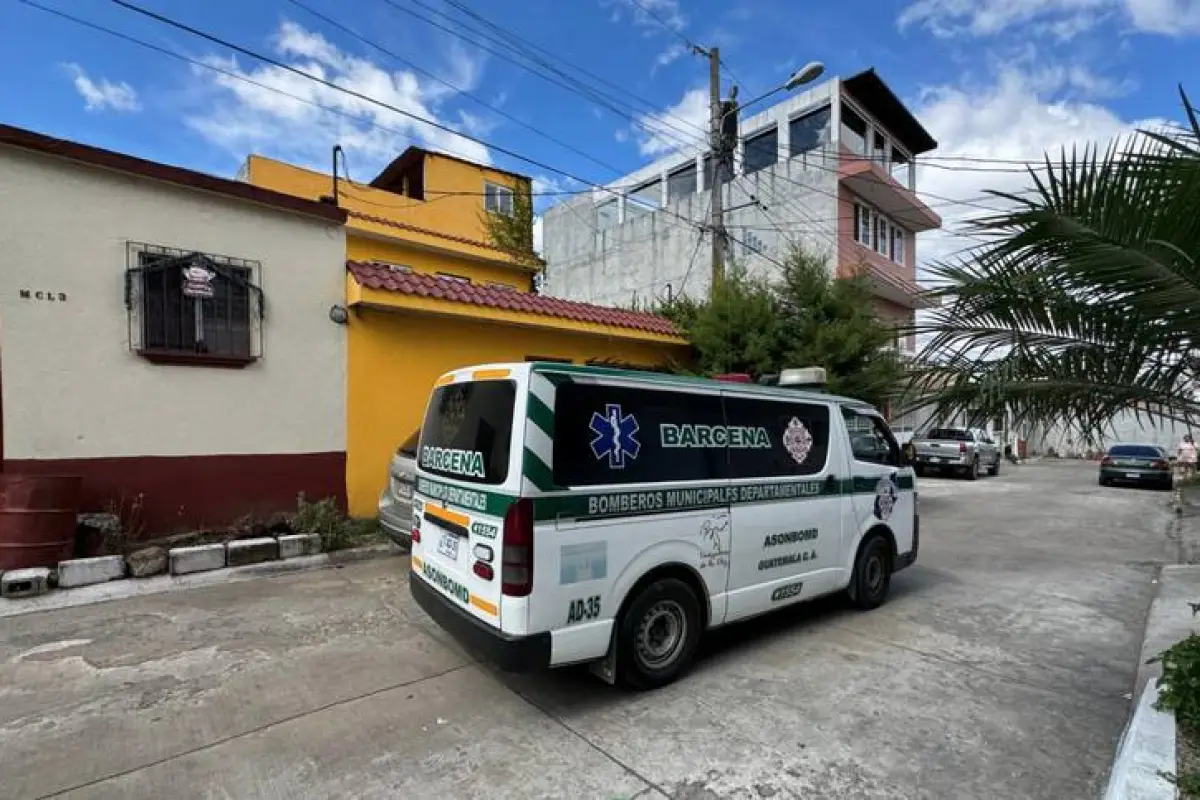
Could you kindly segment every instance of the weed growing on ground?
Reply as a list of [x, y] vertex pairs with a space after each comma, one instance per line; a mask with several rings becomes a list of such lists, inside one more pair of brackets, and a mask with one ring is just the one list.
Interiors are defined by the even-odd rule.
[[[1174, 712], [1181, 745], [1200, 741], [1200, 635], [1193, 633], [1162, 652], [1147, 663], [1162, 663], [1162, 674], [1156, 683], [1160, 693], [1155, 703], [1156, 710]], [[1177, 775], [1162, 775], [1178, 787], [1181, 795], [1186, 798], [1200, 797], [1200, 770], [1181, 758]]]
[[308, 501], [302, 493], [297, 498], [297, 509], [292, 523], [295, 530], [304, 533], [315, 533], [321, 536], [323, 549], [327, 552], [344, 549], [368, 543], [379, 536], [379, 522], [374, 519], [357, 520], [348, 517], [340, 511], [333, 497], [313, 502]]

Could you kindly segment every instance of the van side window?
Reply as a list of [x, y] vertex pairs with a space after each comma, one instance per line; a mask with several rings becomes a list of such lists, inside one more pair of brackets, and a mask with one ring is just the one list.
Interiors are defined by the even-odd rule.
[[711, 480], [724, 474], [726, 453], [714, 431], [723, 425], [720, 396], [570, 382], [559, 385], [555, 401], [553, 459], [553, 482], [559, 486]]
[[814, 475], [824, 470], [828, 454], [830, 420], [829, 407], [820, 404], [751, 399], [726, 396], [724, 400], [729, 436], [729, 477], [733, 479]]
[[898, 444], [882, 420], [874, 415], [861, 413], [849, 408], [842, 408], [842, 414], [846, 425], [851, 450], [854, 460], [890, 466], [901, 467], [901, 452]]

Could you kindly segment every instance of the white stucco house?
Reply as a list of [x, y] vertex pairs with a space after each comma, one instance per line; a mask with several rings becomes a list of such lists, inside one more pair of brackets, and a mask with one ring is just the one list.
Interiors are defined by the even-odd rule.
[[293, 507], [297, 493], [345, 500], [345, 327], [332, 321], [330, 308], [343, 302], [345, 252], [344, 213], [336, 207], [7, 126], [0, 128], [0, 383], [0, 462], [5, 472], [81, 475], [85, 510], [139, 500], [141, 521], [151, 532], [224, 523], [241, 514]]

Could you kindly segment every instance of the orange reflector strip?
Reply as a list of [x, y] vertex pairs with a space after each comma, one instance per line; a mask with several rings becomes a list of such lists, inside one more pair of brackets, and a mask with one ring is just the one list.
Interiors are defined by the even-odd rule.
[[470, 600], [471, 604], [489, 615], [494, 617], [498, 615], [498, 611], [497, 606], [473, 595], [472, 595]]
[[455, 373], [449, 373], [438, 378], [435, 382], [435, 387], [443, 386], [454, 382], [455, 378]]
[[423, 566], [423, 560], [419, 557], [413, 556], [411, 559], [411, 566], [413, 570], [421, 570]]
[[504, 379], [510, 377], [511, 371], [507, 369], [486, 369], [484, 370], [477, 370], [472, 373], [472, 378], [479, 381]]
[[444, 521], [452, 523], [462, 527], [468, 527], [470, 520], [468, 516], [451, 510], [426, 504], [424, 511], [427, 516], [433, 516]]

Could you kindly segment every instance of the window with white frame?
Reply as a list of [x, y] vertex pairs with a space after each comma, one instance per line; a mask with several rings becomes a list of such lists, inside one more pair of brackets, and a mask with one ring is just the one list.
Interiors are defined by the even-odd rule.
[[890, 256], [893, 261], [901, 264], [905, 263], [905, 238], [904, 231], [899, 226], [893, 225], [892, 228], [891, 251]]
[[869, 246], [872, 238], [872, 211], [864, 205], [858, 204], [854, 205], [855, 224], [854, 229], [855, 233], [854, 237], [857, 242]]
[[514, 212], [514, 191], [509, 187], [491, 183], [485, 183], [484, 197], [485, 201], [485, 210], [490, 213], [497, 213], [512, 216]]
[[854, 203], [853, 237], [856, 242], [865, 246], [897, 263], [905, 263], [904, 245], [906, 234], [905, 230], [887, 217], [862, 203]]

